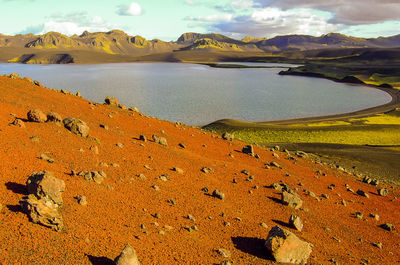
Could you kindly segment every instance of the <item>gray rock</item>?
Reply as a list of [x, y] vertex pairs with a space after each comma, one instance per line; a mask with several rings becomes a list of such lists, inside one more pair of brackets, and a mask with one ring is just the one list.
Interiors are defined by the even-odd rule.
[[82, 195], [79, 195], [74, 198], [77, 199], [78, 203], [83, 206], [86, 205], [87, 205], [87, 201], [86, 196]]
[[16, 126], [22, 128], [26, 128], [26, 126], [24, 122], [20, 119], [16, 119], [18, 118], [14, 119], [14, 121], [8, 125]]
[[243, 147], [242, 152], [249, 155], [253, 156], [255, 155], [253, 146], [251, 145], [247, 145]]
[[62, 206], [63, 202], [62, 198], [62, 194], [65, 190], [65, 184], [63, 180], [54, 177], [54, 173], [47, 171], [41, 172], [34, 172], [28, 179], [26, 183], [27, 189], [29, 193], [34, 195], [40, 199], [46, 199], [54, 203], [59, 206]]
[[388, 195], [389, 193], [389, 192], [386, 188], [382, 188], [377, 190], [379, 195], [384, 197]]
[[215, 251], [217, 252], [217, 253], [225, 258], [229, 258], [231, 256], [231, 252], [229, 250], [223, 249], [219, 249]]
[[128, 244], [124, 247], [124, 248], [120, 255], [114, 260], [115, 264], [116, 265], [140, 265], [135, 249]]
[[383, 229], [391, 232], [392, 231], [395, 229], [395, 226], [389, 223], [387, 223], [380, 225], [381, 229], [382, 227]]
[[89, 128], [87, 124], [81, 120], [70, 117], [63, 120], [64, 127], [73, 133], [77, 135], [79, 135], [83, 137], [87, 137], [89, 134]]
[[202, 172], [206, 174], [210, 173], [212, 170], [212, 168], [204, 167], [201, 169], [201, 173]]
[[289, 219], [289, 222], [290, 226], [294, 228], [299, 231], [302, 231], [303, 227], [303, 223], [299, 216], [292, 214]]
[[281, 196], [281, 200], [283, 204], [291, 207], [295, 209], [299, 209], [302, 205], [303, 202], [302, 201], [299, 195], [295, 193], [290, 193], [286, 191], [283, 191]]
[[294, 234], [288, 231], [277, 226], [274, 226], [270, 231], [266, 240], [265, 245], [272, 255], [277, 262], [295, 264], [306, 264], [309, 257], [312, 251], [311, 244], [301, 240]]
[[53, 112], [51, 112], [47, 114], [47, 122], [53, 122], [58, 123], [62, 121], [62, 118], [60, 114]]
[[34, 110], [30, 110], [27, 114], [27, 117], [29, 121], [34, 122], [42, 123], [47, 121], [47, 117], [42, 111], [37, 109], [32, 109]]
[[359, 189], [358, 191], [357, 189], [357, 194], [364, 197], [369, 198], [368, 192], [367, 194], [365, 191]]
[[222, 135], [222, 137], [224, 140], [231, 141], [234, 139], [234, 135], [226, 132], [225, 131]]
[[213, 191], [212, 196], [219, 199], [224, 200], [225, 198], [225, 194], [221, 191], [217, 189]]
[[30, 195], [20, 202], [21, 206], [23, 210], [28, 216], [33, 223], [37, 223], [55, 230], [58, 231], [62, 230], [63, 226], [63, 221], [62, 217], [58, 211], [58, 205], [51, 200], [47, 198], [37, 198], [34, 194], [30, 194]]
[[164, 146], [167, 146], [168, 145], [167, 142], [166, 138], [157, 136], [158, 135], [153, 134], [152, 139], [153, 137], [154, 142]]
[[105, 100], [105, 104], [107, 105], [118, 106], [119, 102], [117, 98], [111, 97], [106, 97]]

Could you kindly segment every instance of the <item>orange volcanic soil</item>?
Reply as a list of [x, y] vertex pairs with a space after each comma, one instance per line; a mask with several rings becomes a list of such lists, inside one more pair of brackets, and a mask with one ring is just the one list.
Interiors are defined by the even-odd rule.
[[[377, 187], [363, 183], [354, 177], [307, 159], [296, 157], [296, 162], [288, 159], [287, 153], [276, 151], [280, 158], [274, 157], [271, 151], [255, 147], [258, 159], [240, 152], [245, 144], [237, 140], [229, 142], [216, 135], [194, 128], [156, 119], [115, 107], [96, 104], [81, 98], [34, 85], [23, 79], [13, 79], [2, 76], [0, 82], [0, 202], [3, 206], [0, 215], [0, 264], [110, 264], [128, 242], [134, 247], [142, 264], [219, 264], [226, 259], [236, 264], [276, 264], [264, 248], [264, 241], [273, 226], [278, 225], [293, 232], [302, 239], [313, 244], [313, 249], [307, 264], [362, 264], [400, 264], [400, 238], [398, 229], [390, 232], [378, 226], [389, 222], [400, 229], [400, 207], [398, 187], [378, 185], [389, 189], [388, 197], [377, 196]], [[58, 232], [31, 222], [26, 214], [22, 212], [19, 202], [26, 193], [25, 182], [33, 171], [52, 170], [56, 177], [65, 181], [66, 189], [63, 195], [64, 204], [61, 211], [64, 221], [64, 229]], [[59, 113], [63, 118], [70, 117], [79, 118], [89, 125], [91, 138], [83, 138], [71, 133], [60, 124], [25, 122], [25, 128], [9, 125], [16, 117], [25, 120], [30, 109], [39, 109], [46, 113], [51, 111]], [[280, 191], [266, 187], [281, 180], [301, 195], [303, 206], [297, 211], [280, 203]], [[70, 174], [71, 170], [78, 171], [104, 171], [108, 176], [101, 185]], [[301, 233], [287, 226], [290, 214], [297, 214], [305, 223]], [[167, 138], [168, 146], [163, 146], [152, 141], [142, 142], [138, 136], [143, 135], [150, 139], [153, 134]], [[221, 190], [225, 195], [225, 201], [204, 194], [203, 187]], [[369, 199], [347, 191], [345, 183], [355, 191], [361, 189], [369, 194]], [[222, 248], [231, 251], [231, 257], [225, 259], [215, 251]], [[78, 195], [86, 195], [87, 206], [80, 205], [74, 197]], [[42, 153], [54, 159], [54, 164], [38, 158]], [[274, 167], [266, 169], [265, 163], [278, 162], [282, 169]], [[248, 170], [255, 178], [248, 182], [243, 170]], [[184, 226], [197, 226], [198, 231], [187, 231]], [[207, 174], [200, 171], [205, 166], [214, 170]], [[308, 196], [304, 190], [314, 192], [318, 199]], [[379, 221], [369, 216], [370, 212], [380, 215]], [[355, 212], [363, 212], [362, 219], [353, 217]], [[183, 174], [170, 170], [174, 167], [182, 168]], [[158, 179], [162, 174], [168, 174], [168, 181]], [[382, 250], [371, 244], [382, 242]], [[194, 215], [195, 221], [187, 219], [188, 214]], [[333, 190], [327, 188], [331, 184], [337, 185]], [[320, 194], [327, 194], [329, 198], [324, 200]], [[267, 229], [259, 224], [263, 222], [268, 225]], [[101, 128], [100, 124], [108, 126], [108, 130]], [[170, 198], [175, 201], [175, 205], [169, 203]], [[40, 141], [32, 141], [34, 135]], [[147, 178], [138, 178], [141, 173]], [[161, 218], [153, 217], [157, 212]], [[122, 149], [116, 143], [123, 143]], [[180, 142], [187, 148], [179, 147]]]

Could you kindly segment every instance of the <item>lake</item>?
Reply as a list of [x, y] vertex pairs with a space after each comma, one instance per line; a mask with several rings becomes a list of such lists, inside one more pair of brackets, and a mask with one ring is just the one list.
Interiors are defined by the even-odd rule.
[[[103, 103], [105, 96], [113, 96], [119, 98], [120, 103], [130, 106], [136, 106], [144, 114], [171, 121], [180, 121], [189, 125], [204, 125], [219, 119], [230, 118], [251, 121], [262, 121], [317, 116], [350, 112], [391, 102], [391, 97], [385, 92], [369, 87], [339, 83], [324, 79], [294, 76], [281, 76], [277, 74], [281, 69], [268, 68], [258, 69], [235, 69], [213, 68], [204, 65], [177, 63], [128, 63], [85, 65], [40, 65], [6, 64], [2, 63], [0, 67], [0, 74], [9, 74], [13, 72], [36, 79], [49, 88], [66, 89], [72, 92], [81, 92], [82, 96], [90, 100]], [[256, 64], [270, 66], [279, 66], [282, 64]]]

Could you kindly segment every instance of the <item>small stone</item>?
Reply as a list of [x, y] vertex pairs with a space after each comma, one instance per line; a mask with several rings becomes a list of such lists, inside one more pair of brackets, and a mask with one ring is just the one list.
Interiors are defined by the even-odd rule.
[[166, 138], [157, 136], [157, 134], [156, 136], [154, 133], [152, 137], [154, 142], [164, 146], [167, 146], [168, 145], [167, 142]]
[[206, 174], [210, 173], [212, 170], [212, 168], [204, 167], [201, 169], [201, 173], [202, 172]]
[[284, 191], [283, 191], [281, 196], [281, 200], [284, 205], [287, 205], [295, 209], [299, 209], [302, 205], [302, 201], [299, 195], [295, 193], [291, 193]]
[[225, 258], [229, 258], [231, 256], [231, 252], [229, 250], [223, 249], [218, 249], [216, 252], [220, 255], [224, 257]]
[[42, 123], [47, 121], [47, 117], [42, 111], [37, 109], [32, 109], [34, 110], [30, 110], [27, 114], [27, 117], [29, 121], [34, 122]]
[[152, 188], [157, 191], [161, 190], [160, 189], [160, 187], [156, 185], [153, 185]]
[[181, 169], [177, 167], [174, 167], [172, 170], [177, 172], [179, 174], [184, 174], [184, 171]]
[[294, 228], [299, 231], [302, 231], [303, 227], [303, 223], [299, 216], [292, 214], [289, 219], [289, 222], [290, 226]]
[[363, 214], [360, 212], [356, 212], [354, 215], [356, 218], [361, 219], [363, 218]]
[[272, 161], [270, 164], [270, 166], [275, 167], [281, 169], [282, 167], [276, 162]]
[[384, 197], [388, 195], [389, 193], [389, 192], [386, 188], [382, 188], [377, 190], [379, 195]]
[[231, 141], [234, 139], [234, 135], [227, 132], [224, 132], [222, 135], [222, 137], [224, 140]]
[[392, 231], [395, 229], [394, 225], [393, 225], [389, 223], [387, 223], [380, 225], [381, 229], [382, 227], [383, 229], [391, 232]]
[[107, 130], [109, 130], [109, 127], [107, 125], [101, 124], [99, 126], [104, 129]]
[[113, 97], [106, 97], [104, 101], [105, 101], [105, 105], [107, 105], [118, 106], [119, 102], [118, 104], [118, 99]]
[[70, 117], [63, 120], [64, 127], [73, 133], [79, 135], [83, 137], [87, 137], [89, 134], [89, 128], [87, 124], [81, 120]]
[[380, 249], [384, 248], [383, 247], [383, 244], [380, 242], [374, 243], [376, 242], [372, 242], [371, 244], [376, 247]]
[[369, 216], [377, 221], [379, 221], [380, 218], [379, 215], [371, 213], [370, 212]]
[[17, 118], [11, 123], [10, 124], [10, 125], [15, 126], [22, 128], [26, 128], [26, 126], [24, 122], [20, 119], [17, 119]]
[[321, 194], [321, 197], [325, 199], [329, 199], [329, 196], [326, 194]]
[[185, 217], [188, 219], [194, 222], [195, 222], [195, 219], [193, 215], [189, 214]]
[[265, 229], [268, 229], [268, 225], [263, 222], [261, 222], [260, 225], [262, 227]]
[[159, 219], [161, 219], [161, 214], [157, 213], [155, 213], [154, 216], [154, 218]]
[[139, 174], [138, 177], [139, 178], [145, 180], [146, 178], [147, 177], [143, 174]]
[[140, 135], [139, 138], [140, 141], [146, 142], [147, 140], [146, 136], [142, 135]]
[[86, 196], [82, 195], [79, 195], [74, 198], [77, 199], [78, 203], [83, 206], [86, 205], [87, 205], [87, 201]]
[[253, 146], [251, 145], [247, 145], [243, 147], [242, 152], [249, 155], [253, 156], [255, 155]]
[[283, 263], [300, 264], [306, 264], [307, 260], [311, 253], [312, 249], [310, 244], [306, 242], [301, 240], [294, 234], [288, 231], [277, 226], [274, 226], [270, 231], [266, 240], [265, 244], [266, 248], [270, 251], [275, 260], [275, 261]]
[[357, 194], [364, 197], [369, 198], [368, 192], [367, 194], [365, 191], [359, 189], [358, 191], [357, 189]]
[[182, 143], [179, 143], [178, 146], [184, 149], [187, 147]]
[[116, 146], [120, 148], [123, 148], [125, 146], [121, 143], [117, 143]]
[[136, 252], [128, 243], [124, 248], [120, 255], [114, 260], [115, 265], [140, 265]]
[[217, 189], [213, 191], [212, 196], [221, 200], [224, 200], [225, 198], [225, 194], [221, 191]]
[[60, 116], [59, 114], [54, 112], [51, 112], [47, 114], [47, 122], [49, 122], [60, 123], [62, 120], [61, 114]]

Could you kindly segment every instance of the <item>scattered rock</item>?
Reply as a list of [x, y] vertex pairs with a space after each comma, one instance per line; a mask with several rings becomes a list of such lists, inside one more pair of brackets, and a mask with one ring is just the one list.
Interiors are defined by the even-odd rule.
[[376, 242], [372, 242], [371, 244], [376, 247], [380, 249], [384, 248], [383, 247], [383, 244], [380, 242], [374, 243]]
[[89, 134], [89, 128], [87, 124], [81, 120], [70, 117], [63, 120], [63, 123], [66, 129], [77, 135], [79, 135], [83, 137], [87, 137]]
[[217, 189], [213, 191], [212, 196], [221, 200], [224, 200], [225, 198], [225, 194], [221, 191]]
[[131, 106], [133, 107], [128, 108], [129, 111], [138, 112], [139, 112], [139, 109], [137, 107]]
[[309, 257], [312, 251], [311, 244], [301, 240], [294, 234], [288, 231], [277, 226], [274, 226], [270, 231], [266, 240], [265, 245], [272, 255], [277, 262], [285, 263], [298, 264], [306, 264]]
[[201, 169], [201, 173], [202, 172], [206, 174], [210, 173], [210, 171], [211, 173], [213, 169], [208, 167], [204, 167]]
[[301, 158], [309, 157], [308, 156], [308, 154], [306, 152], [302, 151], [298, 151], [294, 154], [297, 156]]
[[269, 165], [273, 167], [279, 168], [283, 168], [276, 162], [272, 161], [272, 163], [271, 161]]
[[83, 206], [87, 205], [87, 201], [86, 196], [83, 195], [79, 195], [74, 198], [77, 199], [78, 203]]
[[42, 85], [39, 81], [35, 80], [33, 82], [34, 85], [41, 87]]
[[215, 251], [217, 252], [217, 253], [225, 258], [229, 258], [231, 256], [231, 252], [229, 250], [223, 249], [219, 249]]
[[185, 217], [188, 219], [194, 222], [195, 222], [195, 219], [193, 215], [189, 214]]
[[354, 216], [359, 219], [362, 219], [363, 217], [363, 213], [359, 212], [355, 212], [357, 213], [354, 213]]
[[289, 219], [289, 222], [290, 226], [294, 228], [299, 231], [302, 231], [303, 227], [303, 223], [299, 216], [292, 214]]
[[383, 229], [391, 232], [392, 231], [395, 229], [394, 225], [393, 225], [389, 223], [387, 223], [380, 225], [381, 229], [382, 227]]
[[299, 195], [295, 193], [291, 193], [284, 191], [283, 190], [281, 200], [283, 204], [291, 207], [295, 209], [299, 209], [302, 205], [303, 202], [302, 201]]
[[117, 98], [111, 97], [106, 97], [104, 101], [105, 101], [105, 105], [119, 106], [118, 105], [119, 103]]
[[47, 122], [53, 122], [58, 123], [62, 121], [62, 119], [61, 115], [58, 115], [60, 114], [53, 112], [51, 112], [47, 114]]
[[24, 122], [20, 119], [16, 118], [11, 124], [10, 122], [10, 125], [15, 126], [22, 128], [26, 128], [26, 126]]
[[139, 138], [140, 141], [146, 142], [147, 140], [147, 139], [144, 135], [140, 135]]
[[389, 194], [389, 192], [386, 188], [382, 188], [377, 190], [379, 195], [385, 197]]
[[234, 139], [234, 135], [227, 132], [224, 132], [222, 135], [222, 137], [224, 140], [231, 141]]
[[251, 145], [247, 145], [243, 147], [242, 152], [249, 155], [253, 156], [255, 155], [253, 146]]
[[357, 189], [357, 194], [364, 197], [369, 198], [368, 192], [367, 194], [365, 191], [359, 189], [358, 191]]
[[179, 174], [184, 174], [184, 171], [181, 169], [177, 167], [173, 167], [175, 168], [171, 169]]
[[47, 118], [47, 117], [42, 111], [37, 109], [33, 109], [28, 112], [27, 115], [28, 120], [32, 122], [36, 122], [41, 123], [46, 122]]
[[30, 194], [22, 201], [20, 203], [23, 210], [29, 217], [33, 223], [37, 223], [55, 230], [58, 231], [62, 230], [63, 226], [63, 221], [62, 217], [58, 211], [59, 206], [47, 198], [37, 198], [34, 194]]
[[157, 143], [161, 145], [166, 146], [168, 145], [167, 142], [166, 138], [162, 137], [158, 137], [157, 135], [153, 134], [152, 137], [155, 143]]
[[26, 183], [27, 189], [29, 193], [35, 195], [39, 199], [47, 199], [54, 203], [58, 206], [62, 206], [63, 202], [62, 198], [62, 194], [65, 190], [65, 184], [63, 180], [54, 177], [54, 173], [47, 171], [41, 172], [34, 172], [28, 179]]
[[140, 265], [135, 249], [128, 244], [124, 247], [124, 248], [120, 255], [114, 260], [115, 265]]
[[19, 74], [15, 73], [11, 73], [9, 76], [9, 78], [14, 79], [16, 79], [20, 78]]
[[187, 147], [182, 143], [179, 143], [178, 146], [184, 149]]
[[45, 154], [41, 154], [39, 158], [39, 159], [47, 161], [49, 163], [54, 163], [55, 161], [54, 159], [49, 157]]
[[261, 222], [260, 225], [262, 227], [265, 229], [268, 229], [268, 225], [263, 222]]

